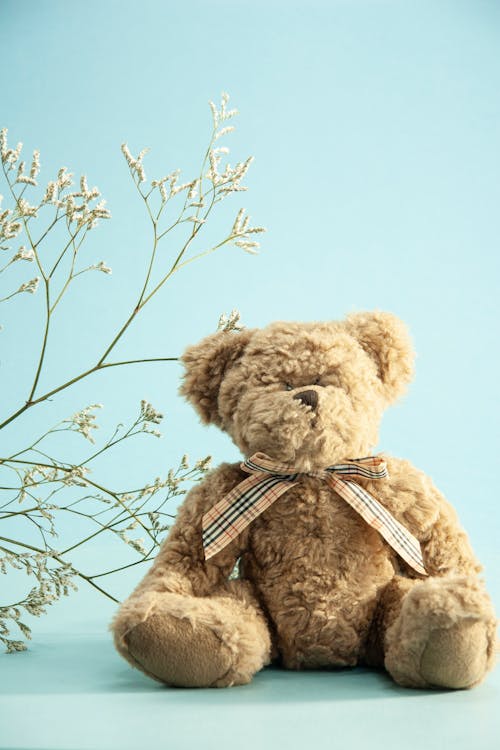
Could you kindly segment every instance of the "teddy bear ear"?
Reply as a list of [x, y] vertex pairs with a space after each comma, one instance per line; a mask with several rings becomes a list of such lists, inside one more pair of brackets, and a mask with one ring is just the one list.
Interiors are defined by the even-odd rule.
[[220, 387], [225, 375], [229, 370], [241, 357], [254, 332], [254, 329], [244, 329], [238, 332], [230, 331], [222, 331], [208, 336], [195, 345], [188, 347], [180, 358], [185, 367], [185, 372], [179, 392], [195, 407], [203, 422], [215, 424], [220, 427], [222, 423], [218, 408], [218, 396]]
[[408, 329], [400, 319], [391, 313], [376, 311], [355, 313], [348, 316], [345, 322], [347, 332], [354, 337], [365, 352], [370, 356], [377, 366], [378, 377], [382, 383], [385, 397], [389, 403], [395, 401], [405, 390], [407, 385], [413, 378], [415, 353]]

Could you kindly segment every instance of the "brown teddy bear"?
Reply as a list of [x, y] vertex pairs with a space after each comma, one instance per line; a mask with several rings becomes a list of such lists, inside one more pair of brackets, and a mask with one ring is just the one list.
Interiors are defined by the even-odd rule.
[[[405, 460], [382, 454], [370, 456], [384, 409], [401, 395], [413, 373], [413, 351], [408, 332], [400, 320], [385, 312], [351, 314], [345, 321], [316, 323], [276, 323], [262, 329], [215, 333], [187, 350], [182, 358], [186, 371], [181, 390], [204, 420], [226, 431], [247, 459], [243, 464], [222, 464], [190, 491], [151, 569], [117, 613], [112, 624], [117, 650], [134, 666], [154, 678], [174, 686], [222, 687], [248, 683], [255, 673], [273, 660], [289, 669], [343, 667], [362, 663], [385, 668], [399, 685], [414, 687], [470, 688], [481, 681], [494, 662], [496, 621], [492, 605], [478, 574], [481, 570], [454, 511], [428, 477]], [[229, 578], [238, 560], [239, 578]]]

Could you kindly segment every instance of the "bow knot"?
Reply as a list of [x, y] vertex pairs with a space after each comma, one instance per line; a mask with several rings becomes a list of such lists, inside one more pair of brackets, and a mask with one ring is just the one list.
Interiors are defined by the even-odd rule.
[[372, 456], [356, 459], [349, 459], [345, 462], [329, 466], [324, 469], [304, 472], [298, 471], [295, 467], [285, 464], [280, 464], [259, 451], [241, 463], [241, 468], [246, 472], [252, 474], [264, 473], [279, 476], [283, 478], [295, 479], [300, 476], [311, 476], [324, 479], [330, 474], [340, 474], [346, 479], [355, 479], [358, 475], [370, 479], [379, 479], [389, 477], [385, 461], [382, 457]]
[[295, 485], [301, 476], [312, 476], [322, 479], [372, 527], [376, 529], [396, 552], [412, 567], [422, 575], [427, 575], [418, 540], [382, 505], [356, 481], [359, 477], [375, 480], [389, 477], [384, 458], [374, 456], [352, 459], [327, 467], [323, 470], [302, 473], [289, 465], [276, 463], [264, 453], [256, 453], [242, 463], [240, 468], [251, 475], [241, 482], [202, 517], [203, 541], [206, 561], [225, 547], [235, 538], [256, 518], [269, 507], [285, 492]]

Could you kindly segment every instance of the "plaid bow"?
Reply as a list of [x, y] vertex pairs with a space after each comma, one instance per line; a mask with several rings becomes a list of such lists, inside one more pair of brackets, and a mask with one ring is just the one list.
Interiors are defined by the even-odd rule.
[[326, 481], [369, 525], [376, 529], [391, 547], [414, 569], [422, 575], [427, 575], [419, 542], [401, 523], [368, 492], [355, 481], [357, 476], [369, 479], [380, 479], [389, 477], [385, 461], [379, 457], [365, 457], [330, 466], [321, 471], [302, 474], [293, 470], [291, 466], [277, 464], [264, 453], [256, 453], [241, 464], [241, 468], [251, 475], [240, 483], [202, 517], [203, 543], [206, 561], [224, 548], [235, 538], [256, 518], [269, 507], [285, 492], [295, 485], [298, 478], [305, 475], [319, 477]]

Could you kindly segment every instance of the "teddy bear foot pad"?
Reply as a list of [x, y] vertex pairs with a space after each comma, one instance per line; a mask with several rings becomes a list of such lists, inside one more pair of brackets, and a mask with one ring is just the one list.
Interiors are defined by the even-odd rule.
[[195, 633], [192, 625], [186, 620], [182, 620], [166, 614], [154, 614], [131, 630], [126, 637], [129, 652], [142, 670], [148, 674], [165, 683], [182, 687], [187, 686], [193, 687], [212, 686], [220, 680], [232, 669], [232, 656], [230, 651], [221, 641], [213, 631], [206, 627], [198, 626]]

